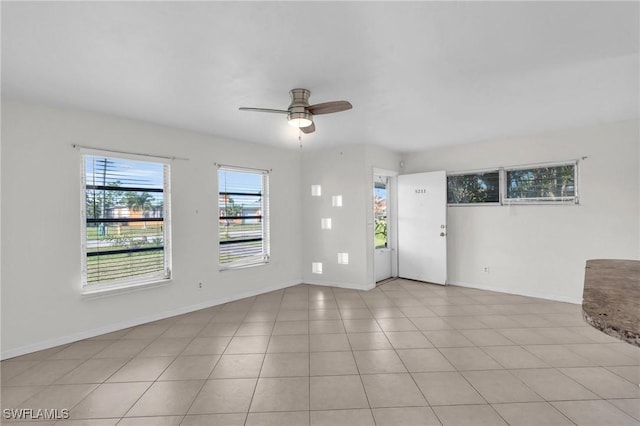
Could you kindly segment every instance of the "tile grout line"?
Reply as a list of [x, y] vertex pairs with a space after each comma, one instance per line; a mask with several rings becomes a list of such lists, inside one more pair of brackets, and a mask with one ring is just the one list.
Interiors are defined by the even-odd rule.
[[[120, 423], [133, 408], [147, 393], [156, 383], [160, 381], [160, 378], [186, 349], [193, 341], [197, 338], [198, 334], [195, 334], [187, 345], [186, 344], [179, 353], [175, 355], [173, 361], [167, 365], [151, 384], [140, 396], [129, 408], [123, 415], [118, 423]], [[204, 387], [206, 383], [207, 379], [204, 379], [202, 384], [199, 389], [195, 394], [191, 402], [187, 408], [184, 415], [182, 415], [183, 419], [185, 418], [198, 396]], [[210, 319], [201, 329], [200, 332], [206, 328], [212, 321], [218, 312], [214, 312], [213, 316]], [[220, 356], [209, 374], [209, 376], [221, 358]], [[150, 345], [154, 342], [161, 338], [160, 334], [154, 341], [150, 343]], [[143, 352], [141, 350], [138, 354]]]
[[[355, 352], [350, 340], [349, 341], [348, 335], [346, 331], [346, 327], [344, 325], [344, 320], [342, 314], [339, 309], [339, 313], [343, 327], [345, 330], [345, 335], [351, 349], [351, 355], [354, 361], [358, 374], [363, 391], [367, 400], [367, 404], [368, 404], [371, 415], [375, 424], [377, 424], [375, 417], [373, 413], [373, 408], [371, 405], [370, 397], [369, 396], [360, 371], [360, 367], [359, 367], [355, 356]], [[363, 299], [359, 296], [359, 300], [366, 304]], [[367, 306], [367, 310], [373, 315]]]
[[258, 375], [247, 409], [245, 416], [244, 425], [246, 425], [248, 421], [251, 408], [255, 394], [257, 390], [260, 379], [260, 377], [268, 351], [268, 350], [275, 327], [275, 323], [277, 322], [277, 317], [279, 314], [286, 291], [284, 288], [285, 291], [283, 291], [278, 304], [278, 308], [275, 320], [274, 321], [274, 325], [272, 329], [268, 339], [267, 344], [264, 350], [264, 354]]

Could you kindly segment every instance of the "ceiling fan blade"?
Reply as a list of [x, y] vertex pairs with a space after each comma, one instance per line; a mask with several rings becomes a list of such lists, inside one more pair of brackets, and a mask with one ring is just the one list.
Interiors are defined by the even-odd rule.
[[315, 130], [315, 125], [313, 122], [311, 125], [303, 128], [300, 128], [301, 131], [306, 134], [313, 133], [316, 129]]
[[262, 112], [275, 113], [279, 113], [288, 114], [287, 110], [270, 109], [264, 108], [256, 108], [240, 107], [239, 110], [244, 111]]
[[339, 112], [351, 109], [352, 105], [347, 101], [333, 101], [329, 102], [312, 105], [306, 108], [308, 111], [314, 115], [325, 114]]

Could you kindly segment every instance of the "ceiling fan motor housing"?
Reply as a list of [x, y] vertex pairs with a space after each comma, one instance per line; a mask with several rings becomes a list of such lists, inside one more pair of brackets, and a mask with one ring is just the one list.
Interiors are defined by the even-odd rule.
[[302, 128], [310, 126], [313, 122], [313, 115], [306, 110], [309, 105], [308, 99], [310, 95], [310, 91], [306, 89], [301, 89], [299, 88], [290, 90], [291, 103], [288, 109], [288, 117], [289, 124], [295, 127]]
[[308, 107], [309, 105], [308, 101], [310, 96], [310, 91], [306, 89], [297, 88], [290, 91], [291, 101], [290, 107], [294, 107], [299, 106]]

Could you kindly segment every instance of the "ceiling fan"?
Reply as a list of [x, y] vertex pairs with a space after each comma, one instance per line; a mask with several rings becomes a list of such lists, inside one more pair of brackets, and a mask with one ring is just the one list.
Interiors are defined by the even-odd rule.
[[313, 105], [309, 105], [310, 90], [297, 88], [290, 90], [291, 102], [287, 110], [260, 108], [256, 108], [240, 107], [239, 110], [244, 111], [250, 111], [276, 113], [287, 114], [288, 121], [291, 126], [299, 128], [302, 132], [307, 134], [315, 131], [315, 125], [312, 119], [314, 115], [326, 114], [344, 111], [353, 108], [350, 102], [342, 100], [340, 101], [332, 101]]

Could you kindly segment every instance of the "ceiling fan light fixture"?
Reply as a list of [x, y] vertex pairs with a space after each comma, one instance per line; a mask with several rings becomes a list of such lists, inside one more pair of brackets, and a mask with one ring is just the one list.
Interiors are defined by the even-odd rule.
[[292, 112], [288, 114], [288, 123], [292, 126], [298, 128], [305, 128], [313, 124], [312, 117], [311, 113], [306, 112]]
[[249, 107], [239, 107], [241, 111], [267, 112], [271, 113], [286, 114], [289, 125], [300, 130], [301, 133], [310, 134], [316, 132], [316, 127], [313, 120], [314, 115], [329, 114], [348, 110], [352, 108], [351, 103], [343, 100], [326, 102], [312, 105], [309, 104], [310, 91], [306, 89], [297, 88], [290, 91], [291, 102], [286, 110], [282, 109], [259, 108]]

